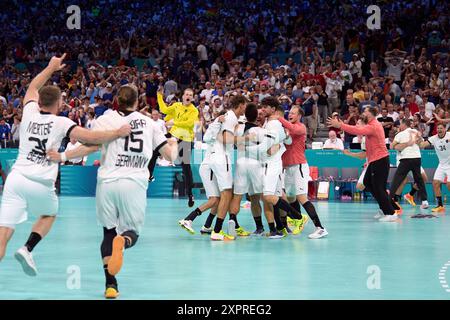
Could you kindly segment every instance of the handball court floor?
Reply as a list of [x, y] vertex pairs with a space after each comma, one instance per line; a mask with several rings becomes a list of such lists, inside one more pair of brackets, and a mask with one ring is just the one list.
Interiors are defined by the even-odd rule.
[[[379, 223], [372, 218], [377, 208], [374, 203], [315, 202], [319, 215], [330, 234], [327, 239], [309, 240], [306, 236], [314, 229], [310, 220], [301, 235], [275, 240], [260, 238], [240, 238], [233, 242], [211, 242], [207, 236], [190, 235], [176, 224], [189, 210], [184, 199], [148, 199], [146, 223], [136, 246], [126, 251], [124, 265], [118, 276], [120, 299], [180, 299], [184, 300], [207, 299], [450, 299], [450, 271], [446, 271], [450, 264], [450, 217], [442, 214], [433, 219], [410, 219], [411, 214], [419, 213], [420, 209], [404, 204], [404, 213], [399, 223]], [[95, 198], [60, 197], [60, 215], [48, 237], [37, 246], [33, 252], [39, 274], [33, 278], [25, 275], [13, 257], [15, 250], [22, 246], [29, 234], [32, 222], [27, 222], [19, 226], [8, 248], [6, 257], [0, 264], [0, 299], [103, 299], [104, 280], [99, 247], [103, 231], [97, 224], [95, 216]], [[249, 209], [242, 209], [238, 219], [244, 227], [253, 231], [254, 225]], [[193, 223], [198, 231], [207, 215], [203, 214]]]

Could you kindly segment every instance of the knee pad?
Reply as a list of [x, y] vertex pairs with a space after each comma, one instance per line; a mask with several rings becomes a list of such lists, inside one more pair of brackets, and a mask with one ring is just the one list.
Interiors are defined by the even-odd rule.
[[101, 252], [102, 258], [106, 257], [111, 256], [112, 252], [112, 243], [114, 238], [117, 234], [115, 228], [111, 229], [109, 229], [103, 228], [104, 237], [101, 246]]
[[127, 237], [131, 239], [131, 242], [129, 246], [126, 246], [126, 248], [130, 248], [135, 245], [137, 241], [139, 236], [135, 231], [129, 230], [130, 231], [126, 231], [121, 234], [123, 237]]

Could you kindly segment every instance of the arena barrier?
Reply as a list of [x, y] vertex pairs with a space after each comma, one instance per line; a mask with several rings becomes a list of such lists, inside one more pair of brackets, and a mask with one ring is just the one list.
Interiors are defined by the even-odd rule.
[[[318, 167], [319, 175], [318, 173], [319, 180], [330, 181], [330, 188], [329, 199], [335, 199], [335, 189], [336, 181], [342, 177], [342, 168], [358, 168], [358, 173], [361, 172], [364, 161], [346, 156], [341, 151], [329, 150], [311, 150], [307, 149], [306, 154], [309, 165], [313, 167]], [[100, 159], [100, 152], [89, 155], [85, 166], [61, 166], [60, 177], [60, 191], [61, 195], [70, 196], [95, 196], [96, 180], [98, 167], [94, 166], [94, 162]], [[181, 168], [172, 166], [166, 167], [157, 166], [154, 173], [155, 181], [149, 185], [148, 196], [155, 197], [184, 197], [183, 178], [181, 174]], [[194, 150], [192, 157], [192, 166], [194, 181], [194, 197], [199, 198], [204, 197], [203, 189], [198, 170], [203, 158], [204, 150]], [[17, 156], [18, 149], [0, 149], [0, 160], [4, 171], [8, 174]], [[434, 150], [422, 150], [422, 166], [425, 168], [436, 168], [439, 163]], [[433, 193], [431, 185], [432, 176], [428, 178], [427, 188], [429, 199], [433, 201]], [[331, 176], [323, 175], [329, 171], [323, 168], [337, 168], [335, 176]], [[390, 151], [391, 166], [395, 168], [395, 151]], [[446, 187], [442, 188], [444, 195], [448, 194]], [[408, 186], [405, 191], [409, 190]]]

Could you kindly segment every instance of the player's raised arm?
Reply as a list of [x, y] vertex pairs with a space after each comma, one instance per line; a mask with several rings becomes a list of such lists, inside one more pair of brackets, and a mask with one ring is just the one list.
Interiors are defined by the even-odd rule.
[[25, 105], [31, 101], [38, 101], [39, 97], [39, 91], [46, 83], [50, 78], [54, 72], [61, 70], [66, 66], [63, 61], [67, 54], [63, 54], [61, 58], [55, 57], [57, 56], [52, 57], [47, 67], [34, 78], [31, 82], [27, 90], [23, 103]]

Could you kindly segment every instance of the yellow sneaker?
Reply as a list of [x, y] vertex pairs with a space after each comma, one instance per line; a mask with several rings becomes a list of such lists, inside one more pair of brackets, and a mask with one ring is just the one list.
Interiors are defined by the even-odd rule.
[[230, 241], [235, 240], [235, 237], [227, 234], [222, 230], [218, 233], [217, 233], [213, 231], [211, 234], [211, 240], [216, 241]]
[[445, 208], [442, 206], [438, 206], [436, 207], [431, 210], [432, 212], [441, 213], [445, 212]]
[[108, 273], [114, 276], [119, 272], [122, 266], [123, 262], [123, 253], [125, 245], [125, 239], [121, 235], [117, 235], [113, 240], [113, 244], [112, 253], [110, 260], [108, 262]]
[[237, 236], [244, 237], [250, 236], [251, 233], [247, 231], [242, 227], [238, 227], [240, 228], [235, 229]]
[[302, 219], [292, 219], [293, 223], [293, 227], [292, 232], [293, 235], [297, 235], [301, 233], [309, 219], [307, 215], [303, 214], [305, 215], [302, 215]]
[[404, 198], [410, 205], [415, 206], [416, 206], [416, 205], [414, 201], [414, 197], [408, 193], [404, 195]]
[[403, 211], [403, 210], [399, 203], [397, 202], [394, 203], [400, 208], [397, 210], [395, 210], [395, 213], [398, 215], [402, 215]]
[[293, 219], [288, 216], [287, 219], [288, 228], [289, 226], [290, 228], [294, 227], [294, 219]]
[[289, 233], [286, 228], [283, 228], [281, 231], [284, 237], [288, 236], [289, 234]]
[[109, 285], [106, 289], [104, 295], [106, 299], [115, 299], [119, 296], [119, 292], [116, 286], [112, 285]]

